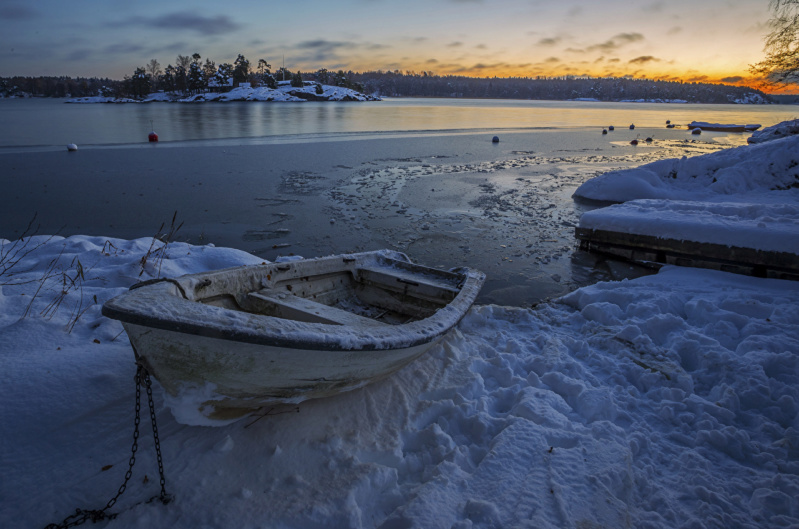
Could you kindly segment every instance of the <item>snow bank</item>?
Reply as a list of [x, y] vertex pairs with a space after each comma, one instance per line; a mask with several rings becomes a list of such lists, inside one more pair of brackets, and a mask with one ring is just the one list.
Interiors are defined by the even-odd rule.
[[653, 236], [665, 239], [687, 240], [767, 251], [796, 253], [799, 249], [799, 204], [721, 203], [686, 201], [636, 200], [587, 212], [581, 216], [579, 226], [583, 228]]
[[746, 141], [750, 144], [754, 144], [761, 143], [794, 135], [799, 134], [799, 119], [782, 122], [759, 131], [754, 132]]
[[799, 136], [792, 136], [756, 145], [748, 145], [690, 158], [660, 160], [637, 168], [608, 172], [585, 182], [574, 193], [575, 197], [599, 201], [622, 202], [638, 199], [707, 200], [733, 197], [737, 195], [766, 194], [775, 191], [791, 189], [791, 197], [797, 197], [796, 191], [799, 186]]
[[[143, 503], [160, 489], [146, 415], [132, 480], [113, 511], [120, 514], [105, 527], [427, 527], [758, 527], [799, 525], [799, 331], [799, 283], [734, 276], [718, 272], [665, 268], [660, 274], [631, 281], [597, 284], [534, 310], [476, 306], [453, 333], [421, 359], [380, 383], [346, 394], [272, 412], [256, 422], [211, 428], [179, 426], [163, 407], [162, 390], [156, 385], [155, 396], [170, 504]], [[152, 241], [75, 236], [51, 239], [25, 257], [12, 281], [0, 289], [0, 467], [0, 527], [40, 527], [63, 518], [78, 508], [100, 508], [118, 490], [130, 455], [134, 392], [132, 353], [119, 323], [99, 316], [99, 305], [137, 280]], [[236, 250], [172, 243], [161, 262], [149, 255], [143, 275], [169, 276], [262, 261]], [[58, 270], [72, 271], [79, 260], [85, 275], [80, 289], [71, 289], [56, 314], [41, 314], [63, 286], [57, 281], [38, 292], [26, 317], [22, 317], [54, 259]], [[67, 331], [80, 298], [88, 308]]]

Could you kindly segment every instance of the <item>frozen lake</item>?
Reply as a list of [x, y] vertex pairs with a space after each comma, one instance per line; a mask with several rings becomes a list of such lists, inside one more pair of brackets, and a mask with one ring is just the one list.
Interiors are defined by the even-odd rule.
[[[772, 124], [791, 117], [794, 107], [726, 105], [687, 105], [563, 102], [429, 100], [402, 99], [371, 103], [246, 103], [71, 105], [55, 100], [0, 100], [0, 117], [6, 125], [0, 145], [0, 210], [0, 238], [18, 238], [35, 213], [40, 233], [85, 234], [127, 238], [151, 236], [178, 211], [179, 240], [241, 249], [270, 260], [288, 254], [311, 256], [383, 248], [399, 249], [423, 264], [444, 267], [467, 265], [483, 270], [489, 277], [478, 302], [519, 306], [553, 297], [626, 271], [620, 265], [577, 251], [573, 233], [582, 213], [595, 206], [575, 202], [570, 196], [581, 183], [603, 172], [670, 157], [691, 156], [746, 142], [746, 134], [704, 133], [698, 140], [684, 128], [665, 129], [666, 119], [678, 124], [696, 121]], [[162, 140], [157, 145], [145, 142], [151, 119]], [[653, 144], [629, 145], [630, 139], [653, 136]], [[601, 127], [615, 123], [616, 131], [602, 136]], [[78, 143], [78, 153], [66, 153], [65, 144]]]

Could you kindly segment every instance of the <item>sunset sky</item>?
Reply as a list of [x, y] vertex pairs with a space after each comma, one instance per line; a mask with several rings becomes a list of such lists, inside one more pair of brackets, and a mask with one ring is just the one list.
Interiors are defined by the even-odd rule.
[[219, 63], [232, 62], [240, 52], [254, 64], [263, 57], [276, 69], [284, 61], [290, 70], [407, 70], [486, 77], [557, 75], [627, 76], [694, 81], [738, 83], [750, 81], [747, 66], [763, 58], [763, 37], [768, 31], [768, 0], [558, 0], [342, 0], [244, 1], [124, 0], [24, 1], [0, 0], [0, 75], [56, 75], [108, 77], [119, 79], [155, 57], [163, 66], [175, 63], [175, 56], [195, 53]]

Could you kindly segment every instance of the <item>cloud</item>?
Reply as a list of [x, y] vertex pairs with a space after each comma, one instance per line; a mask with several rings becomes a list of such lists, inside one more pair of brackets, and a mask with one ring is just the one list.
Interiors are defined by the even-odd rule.
[[547, 47], [551, 47], [557, 45], [563, 39], [560, 37], [553, 37], [551, 38], [543, 38], [538, 41], [537, 45]]
[[560, 62], [560, 59], [556, 57], [553, 56], [553, 57], [546, 58], [544, 62], [547, 63], [553, 63]]
[[459, 47], [463, 46], [463, 43], [459, 41], [455, 41], [448, 44], [447, 43], [447, 47]]
[[120, 43], [114, 43], [106, 46], [103, 51], [106, 53], [115, 54], [123, 54], [136, 52], [140, 52], [145, 49], [143, 46], [139, 45], [124, 44]]
[[343, 41], [330, 41], [322, 39], [306, 41], [297, 44], [295, 48], [301, 50], [307, 50], [308, 52], [302, 59], [311, 61], [324, 62], [339, 59], [337, 51], [341, 49], [350, 49], [356, 47], [355, 43]]
[[683, 28], [679, 26], [674, 26], [667, 31], [667, 35], [675, 35], [679, 34], [683, 32]]
[[664, 7], [664, 2], [660, 1], [657, 1], [642, 8], [643, 11], [649, 13], [659, 13], [663, 11]]
[[641, 56], [634, 58], [627, 62], [630, 64], [645, 64], [651, 62], [660, 62], [661, 60], [657, 58], [650, 55], [645, 56]]
[[40, 16], [40, 13], [35, 9], [29, 6], [22, 4], [10, 4], [12, 5], [0, 6], [0, 19], [7, 20], [28, 20], [36, 18]]
[[144, 27], [152, 27], [160, 29], [193, 31], [203, 35], [215, 35], [233, 32], [241, 28], [240, 24], [233, 22], [227, 15], [219, 15], [211, 17], [199, 15], [188, 11], [181, 11], [154, 17], [135, 17], [129, 20], [117, 22], [110, 25], [117, 27], [133, 26]]
[[93, 54], [93, 50], [88, 48], [81, 48], [76, 50], [75, 50], [66, 55], [64, 59], [67, 61], [74, 61], [76, 62], [85, 60]]
[[611, 52], [625, 45], [640, 41], [646, 39], [641, 33], [621, 33], [602, 43], [588, 46], [585, 51], [594, 51]]
[[732, 76], [730, 77], [726, 77], [721, 79], [721, 82], [726, 83], [738, 83], [744, 80], [744, 77], [740, 76]]
[[323, 63], [334, 61], [344, 61], [339, 55], [339, 51], [344, 50], [353, 50], [364, 49], [370, 51], [375, 51], [390, 48], [392, 46], [374, 43], [362, 43], [350, 41], [333, 41], [322, 39], [316, 39], [298, 43], [294, 48], [300, 51], [301, 55], [296, 58], [300, 61]]

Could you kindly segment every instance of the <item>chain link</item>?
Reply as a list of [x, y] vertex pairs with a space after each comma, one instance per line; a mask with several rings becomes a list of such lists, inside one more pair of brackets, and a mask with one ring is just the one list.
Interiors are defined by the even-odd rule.
[[52, 523], [46, 526], [45, 529], [66, 529], [80, 525], [90, 520], [94, 523], [98, 521], [115, 519], [119, 513], [108, 513], [108, 509], [114, 506], [120, 496], [124, 493], [131, 478], [136, 460], [136, 454], [138, 447], [141, 405], [141, 388], [144, 384], [147, 396], [160, 478], [160, 494], [149, 499], [147, 504], [158, 498], [163, 504], [167, 504], [172, 500], [172, 496], [166, 493], [162, 454], [156, 421], [156, 416], [152, 394], [151, 380], [148, 372], [141, 364], [137, 364], [137, 371], [135, 377], [136, 388], [135, 393], [135, 414], [133, 440], [128, 470], [126, 471], [124, 481], [113, 498], [111, 498], [103, 508], [98, 510], [92, 510], [76, 509], [75, 513], [67, 517], [59, 524]]

